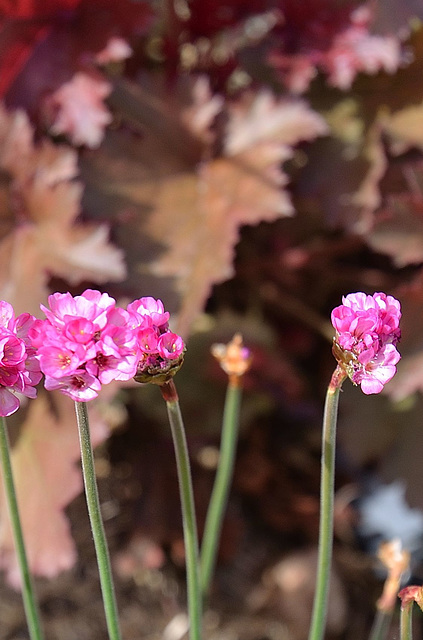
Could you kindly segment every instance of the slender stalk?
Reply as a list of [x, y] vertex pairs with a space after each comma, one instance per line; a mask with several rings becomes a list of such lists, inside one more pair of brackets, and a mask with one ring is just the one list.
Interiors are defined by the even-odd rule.
[[202, 603], [200, 587], [199, 554], [198, 539], [192, 483], [188, 451], [184, 427], [175, 385], [172, 380], [161, 386], [161, 392], [166, 403], [169, 421], [171, 429], [176, 458], [183, 523], [186, 563], [188, 610], [190, 625], [190, 640], [201, 640], [201, 629]]
[[385, 640], [387, 633], [389, 629], [390, 622], [392, 618], [392, 611], [386, 611], [378, 609], [376, 613], [375, 617], [369, 638], [369, 640]]
[[316, 588], [309, 636], [309, 640], [323, 640], [326, 622], [332, 553], [334, 492], [335, 452], [336, 431], [339, 395], [341, 386], [346, 376], [342, 368], [337, 366], [327, 390], [323, 421], [321, 469], [320, 512], [319, 543]]
[[6, 421], [4, 417], [0, 418], [0, 455], [4, 485], [12, 529], [16, 552], [22, 580], [22, 593], [25, 612], [31, 640], [42, 640], [43, 636], [39, 619], [39, 614], [33, 587], [32, 580], [28, 565], [25, 546], [20, 519], [12, 470], [10, 455], [10, 447]]
[[96, 553], [108, 632], [110, 640], [121, 640], [118, 615], [111, 569], [110, 559], [101, 514], [94, 464], [94, 459], [90, 435], [87, 406], [85, 402], [75, 402], [75, 406], [80, 442], [82, 467], [87, 505]]
[[413, 601], [411, 601], [402, 606], [401, 605], [400, 622], [400, 640], [412, 640], [412, 615]]
[[204, 599], [208, 595], [216, 562], [224, 513], [226, 507], [233, 474], [234, 463], [239, 427], [239, 417], [241, 397], [241, 390], [239, 378], [231, 377], [228, 384], [225, 402], [223, 420], [219, 462], [213, 489], [207, 513], [201, 549], [201, 580], [202, 592]]

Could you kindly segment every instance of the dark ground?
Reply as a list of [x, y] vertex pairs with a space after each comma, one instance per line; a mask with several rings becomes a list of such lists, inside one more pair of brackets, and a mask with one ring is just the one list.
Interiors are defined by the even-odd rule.
[[[301, 640], [307, 637], [307, 619], [311, 607], [317, 528], [318, 445], [316, 437], [304, 432], [300, 441], [285, 442], [281, 464], [276, 471], [274, 456], [268, 453], [265, 428], [259, 432], [253, 428], [241, 443], [234, 484], [223, 535], [221, 556], [209, 609], [205, 615], [205, 637], [211, 640]], [[124, 640], [178, 640], [183, 637], [185, 596], [182, 545], [172, 448], [168, 438], [152, 438], [141, 453], [134, 444], [130, 429], [115, 436], [97, 452], [100, 480], [99, 487], [108, 538], [116, 576], [116, 590]], [[77, 567], [53, 580], [36, 580], [46, 640], [106, 640], [107, 636], [92, 541], [89, 530], [84, 500], [81, 496], [67, 509], [79, 552]], [[381, 592], [382, 582], [374, 573], [375, 561], [345, 535], [345, 527], [335, 546], [334, 593], [329, 619], [333, 640], [359, 640], [367, 638], [372, 619], [372, 606]], [[0, 584], [0, 640], [28, 640], [20, 595]], [[213, 474], [194, 462], [193, 466], [200, 525], [204, 497], [210, 489]], [[349, 523], [351, 514], [347, 511], [338, 513], [338, 522]], [[195, 440], [189, 444], [194, 455], [201, 443]], [[398, 626], [394, 626], [389, 638], [398, 638]], [[134, 460], [139, 454], [141, 463], [135, 465]], [[283, 510], [276, 505], [283, 500]]]

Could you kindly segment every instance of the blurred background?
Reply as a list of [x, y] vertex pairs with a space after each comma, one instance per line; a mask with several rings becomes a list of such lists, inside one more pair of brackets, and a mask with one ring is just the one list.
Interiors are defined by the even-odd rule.
[[[333, 370], [331, 311], [346, 293], [385, 291], [401, 300], [403, 315], [398, 372], [381, 396], [365, 396], [347, 381], [342, 392], [338, 432], [334, 567], [327, 638], [348, 640], [367, 639], [387, 571], [376, 556], [380, 543], [398, 538], [411, 553], [411, 565], [403, 584], [423, 582], [423, 400], [423, 3], [419, 0], [156, 0], [0, 0], [0, 298], [12, 303], [16, 311], [40, 315], [39, 305], [54, 291], [81, 293], [87, 286], [107, 291], [122, 304], [142, 296], [158, 296], [172, 313], [172, 326], [187, 342], [186, 361], [176, 379], [189, 440], [200, 533], [216, 469], [226, 378], [210, 354], [210, 346], [241, 332], [255, 359], [244, 384], [241, 437], [213, 592], [205, 618], [205, 637], [215, 640], [302, 640], [307, 637], [315, 570], [318, 527], [321, 419], [326, 388]], [[124, 638], [179, 640], [185, 633], [184, 551], [175, 464], [164, 404], [156, 387], [112, 383], [90, 407], [103, 514], [114, 563]], [[28, 548], [49, 640], [100, 640], [106, 636], [92, 542], [83, 498], [72, 400], [41, 392], [10, 421], [17, 486]], [[20, 594], [15, 590], [15, 563], [3, 498], [0, 503], [0, 639], [27, 639]], [[398, 638], [396, 613], [390, 637]], [[416, 613], [416, 634], [421, 637], [421, 620]]]

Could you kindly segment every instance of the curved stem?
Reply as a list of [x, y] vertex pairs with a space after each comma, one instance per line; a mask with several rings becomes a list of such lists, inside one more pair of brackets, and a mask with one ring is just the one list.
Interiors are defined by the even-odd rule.
[[82, 467], [87, 505], [96, 553], [108, 633], [110, 640], [121, 640], [117, 607], [115, 597], [110, 560], [101, 514], [95, 471], [93, 452], [91, 442], [87, 407], [85, 402], [75, 402], [75, 406], [80, 442]]
[[201, 548], [201, 581], [203, 598], [208, 596], [215, 566], [223, 520], [224, 511], [226, 507], [232, 478], [239, 426], [239, 417], [241, 397], [241, 388], [237, 380], [236, 384], [230, 380], [228, 385], [225, 402], [222, 431], [219, 462], [213, 489], [207, 513], [203, 538]]
[[333, 375], [327, 391], [324, 411], [322, 441], [321, 474], [319, 542], [316, 588], [309, 636], [309, 640], [322, 640], [324, 635], [326, 621], [332, 552], [333, 527], [334, 487], [335, 463], [335, 448], [337, 419], [339, 395], [342, 384], [346, 377], [344, 371], [338, 365]]
[[31, 640], [42, 640], [43, 636], [39, 620], [39, 614], [34, 592], [31, 576], [28, 565], [25, 546], [19, 514], [15, 488], [10, 457], [10, 447], [5, 417], [1, 417], [0, 422], [0, 454], [4, 486], [18, 562], [22, 580], [22, 593], [26, 617], [28, 625]]
[[169, 421], [171, 429], [176, 458], [183, 523], [186, 564], [188, 609], [190, 624], [190, 640], [201, 640], [201, 627], [202, 607], [200, 587], [199, 557], [198, 540], [193, 491], [188, 451], [185, 433], [178, 397], [174, 383], [170, 381], [161, 386], [161, 391], [166, 403]]

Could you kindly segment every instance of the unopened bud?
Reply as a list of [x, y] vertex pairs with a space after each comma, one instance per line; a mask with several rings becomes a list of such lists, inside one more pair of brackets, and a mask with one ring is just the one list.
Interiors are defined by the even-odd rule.
[[231, 384], [238, 384], [239, 380], [246, 372], [250, 368], [252, 360], [252, 355], [250, 350], [243, 345], [242, 335], [237, 333], [228, 344], [216, 344], [212, 345], [211, 350], [212, 355], [217, 359], [222, 368], [229, 377]]

